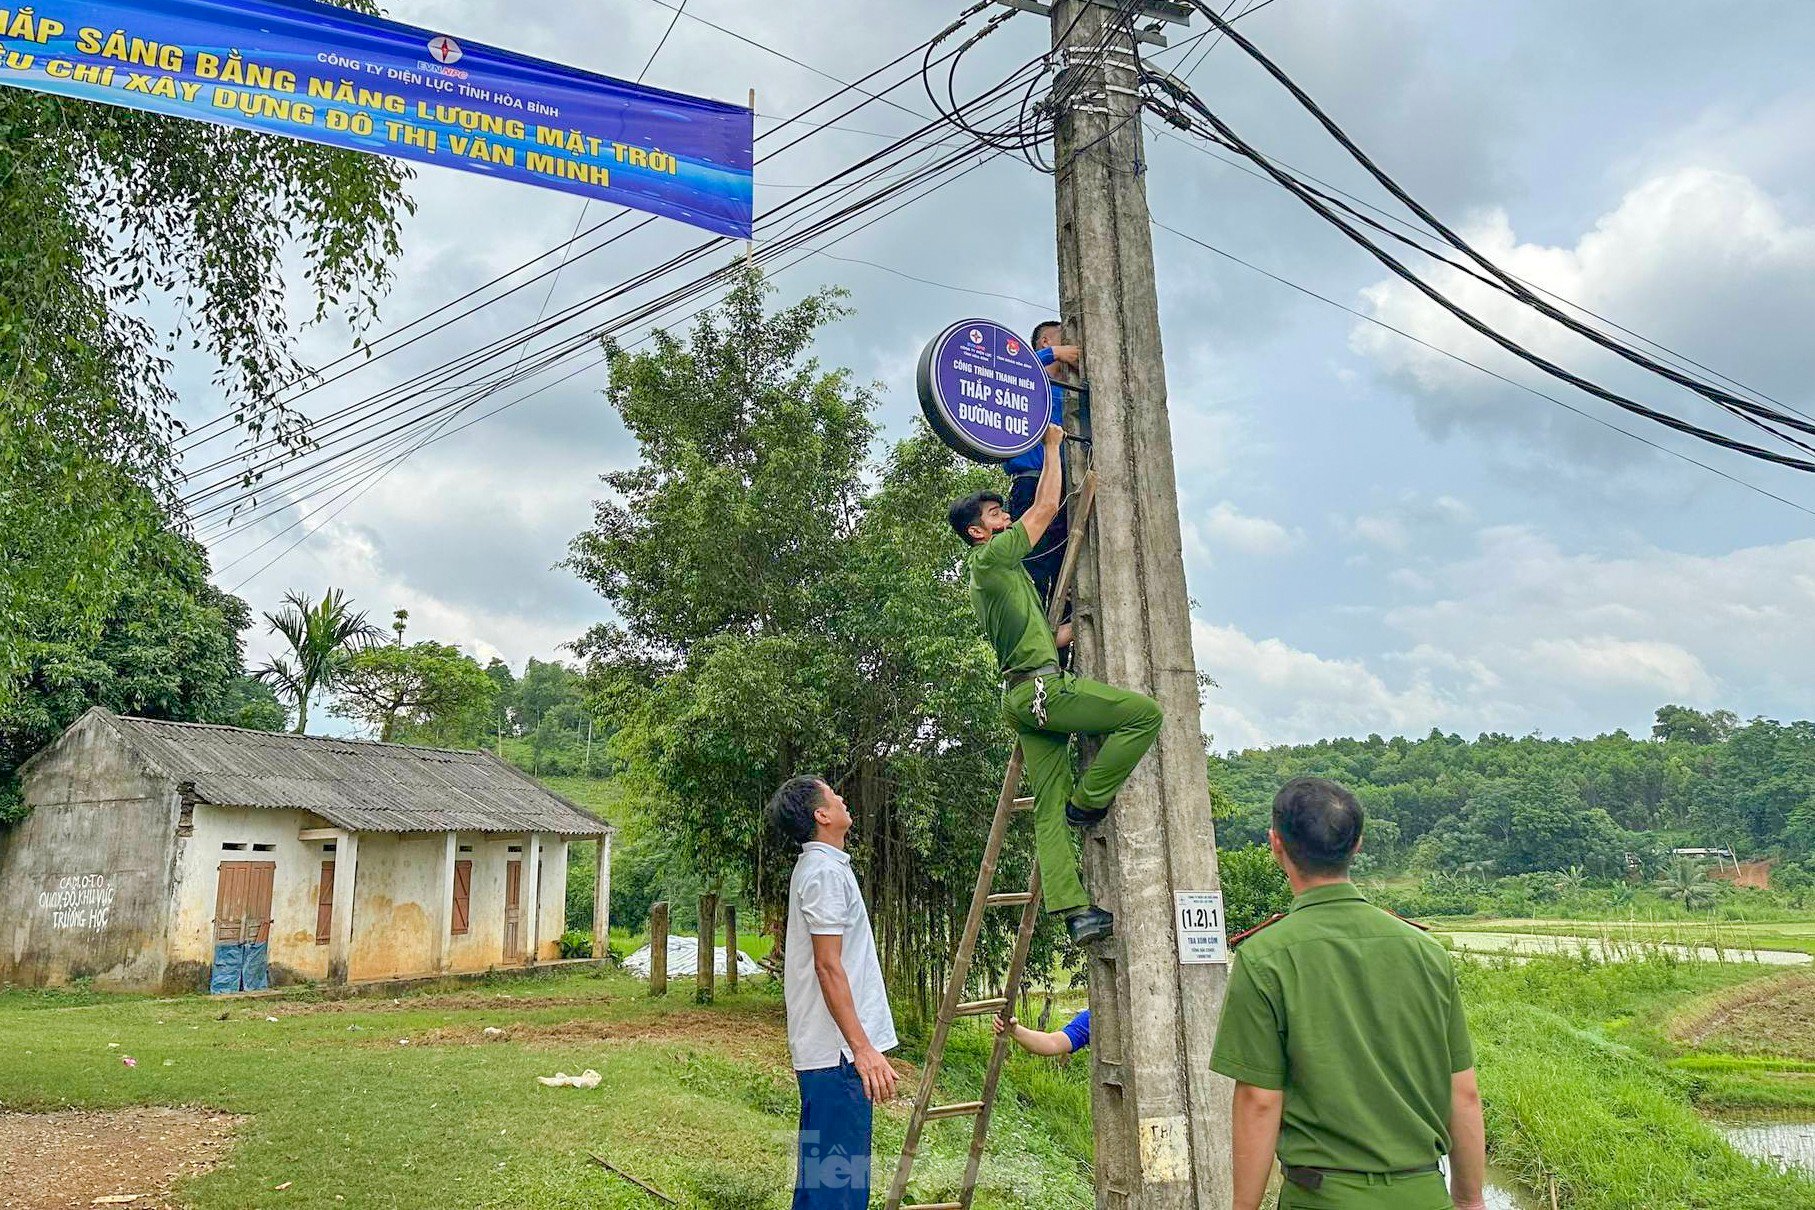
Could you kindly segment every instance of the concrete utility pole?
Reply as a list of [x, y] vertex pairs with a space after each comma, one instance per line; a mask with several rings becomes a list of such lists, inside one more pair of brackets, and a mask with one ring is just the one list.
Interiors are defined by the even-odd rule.
[[[1229, 972], [1226, 963], [1182, 964], [1175, 894], [1219, 889], [1190, 621], [1155, 285], [1133, 37], [1126, 19], [1116, 28], [1112, 9], [1092, 0], [1058, 0], [1050, 13], [1060, 66], [1055, 157], [1060, 301], [1067, 340], [1081, 346], [1091, 405], [1091, 463], [1099, 477], [1094, 524], [1080, 554], [1076, 588], [1078, 658], [1084, 674], [1155, 696], [1167, 720], [1156, 744], [1119, 796], [1109, 821], [1083, 839], [1086, 877], [1095, 902], [1115, 912], [1115, 937], [1089, 961], [1098, 1207], [1225, 1209], [1230, 1204], [1230, 1082], [1210, 1072], [1209, 1059]], [[1081, 471], [1084, 452], [1073, 443], [1073, 471]]]

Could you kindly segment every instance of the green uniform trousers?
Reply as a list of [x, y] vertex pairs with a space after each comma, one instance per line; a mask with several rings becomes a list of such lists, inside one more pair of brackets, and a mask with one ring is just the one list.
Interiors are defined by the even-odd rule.
[[[1035, 800], [1035, 836], [1046, 910], [1057, 913], [1090, 904], [1081, 880], [1064, 811], [1067, 802], [1092, 810], [1109, 804], [1157, 736], [1163, 717], [1157, 704], [1147, 696], [1064, 673], [1015, 685], [1003, 696], [1004, 715], [1016, 729]], [[1106, 737], [1093, 761], [1074, 786], [1069, 745], [1072, 734]], [[1036, 703], [1044, 706], [1044, 720], [1035, 712]]]
[[1281, 1187], [1277, 1210], [1452, 1210], [1453, 1206], [1442, 1173], [1433, 1171], [1410, 1176], [1352, 1173], [1326, 1173], [1320, 1189], [1314, 1192], [1287, 1181]]

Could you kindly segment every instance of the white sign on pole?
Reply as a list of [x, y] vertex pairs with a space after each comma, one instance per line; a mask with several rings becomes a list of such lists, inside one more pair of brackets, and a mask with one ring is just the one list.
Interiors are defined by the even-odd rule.
[[1177, 931], [1180, 964], [1203, 964], [1228, 963], [1228, 952], [1222, 894], [1218, 892], [1183, 892], [1175, 892], [1175, 923]]

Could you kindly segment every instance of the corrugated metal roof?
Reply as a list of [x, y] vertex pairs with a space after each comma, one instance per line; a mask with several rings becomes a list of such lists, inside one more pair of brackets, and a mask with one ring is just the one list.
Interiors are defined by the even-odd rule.
[[176, 781], [193, 783], [197, 799], [213, 805], [304, 809], [348, 830], [395, 832], [544, 832], [571, 835], [601, 835], [612, 827], [491, 754], [269, 732], [214, 725], [165, 722], [108, 715], [121, 738], [157, 769]]

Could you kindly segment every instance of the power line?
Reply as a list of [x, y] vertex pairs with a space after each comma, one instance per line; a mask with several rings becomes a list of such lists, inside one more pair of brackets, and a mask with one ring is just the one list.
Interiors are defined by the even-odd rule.
[[1154, 218], [1151, 225], [1299, 293], [1401, 337], [1428, 350], [1553, 404], [1602, 427], [1804, 513], [1815, 516], [1815, 510], [1609, 421], [1571, 403], [1428, 341], [1377, 317], [1355, 309], [1325, 295], [1268, 270]]
[[[285, 402], [292, 403], [301, 396], [346, 376], [344, 374], [322, 382], [318, 377], [322, 370], [330, 369], [366, 354], [359, 368], [368, 365], [421, 339], [448, 326], [451, 321], [438, 325], [428, 333], [374, 355], [372, 350], [429, 320], [451, 307], [456, 306], [511, 277], [556, 252], [571, 248], [574, 241], [570, 240], [500, 274], [484, 284], [388, 333], [373, 342], [356, 342], [355, 348], [323, 366], [278, 389], [283, 390], [316, 378], [314, 384]], [[839, 118], [854, 113], [886, 94], [906, 84], [907, 79], [898, 82], [879, 94], [869, 92], [860, 86], [920, 51], [925, 42], [916, 45], [854, 82], [846, 83], [837, 77], [813, 68], [815, 73], [839, 83], [842, 86], [792, 117], [780, 121], [779, 125], [757, 136], [758, 142], [776, 135], [842, 96], [854, 91], [863, 95], [865, 99], [845, 111]], [[203, 438], [196, 437], [203, 430], [231, 422], [243, 415], [243, 409], [236, 409], [217, 416], [199, 426], [189, 430], [190, 440], [180, 447], [184, 449], [196, 448], [232, 431], [230, 427], [219, 433]], [[555, 271], [546, 269], [544, 272], [497, 297], [470, 309], [454, 317], [455, 322], [503, 299]], [[595, 233], [605, 226], [625, 218], [629, 211], [621, 212], [582, 233], [582, 238]], [[803, 139], [798, 138], [764, 156], [758, 163], [780, 154], [799, 144]], [[616, 241], [614, 238], [582, 252], [574, 259], [587, 256]], [[646, 218], [633, 229], [638, 229], [651, 223], [654, 218]], [[839, 128], [832, 124], [822, 124], [822, 128]], [[988, 0], [984, 0], [977, 8], [987, 7]]]
[[[872, 203], [877, 199], [873, 198], [868, 202], [862, 203], [855, 205], [851, 207], [847, 207], [845, 211], [840, 214], [852, 214], [860, 212], [864, 207]], [[494, 390], [500, 385], [504, 385], [504, 383], [497, 383], [487, 387], [483, 388], [482, 387], [483, 393], [489, 393]], [[883, 197], [888, 196], [899, 189], [899, 185], [892, 187], [888, 190], [881, 194], [877, 197]], [[957, 161], [957, 157], [948, 157], [947, 165], [941, 165], [942, 168], [952, 163]], [[439, 438], [432, 435], [422, 443], [427, 444], [431, 440], [435, 440]], [[841, 215], [835, 215], [833, 219], [841, 221]], [[552, 358], [545, 363], [548, 364], [552, 364]], [[978, 165], [974, 163], [970, 166], [973, 168]], [[987, 100], [987, 94], [985, 98], [980, 98], [980, 100]], [[804, 234], [810, 235], [812, 231], [809, 231]], [[816, 228], [822, 224], [815, 224]], [[993, 91], [1001, 91], [999, 89]], [[969, 171], [968, 167], [965, 171]], [[476, 423], [476, 421], [468, 423]], [[899, 206], [895, 208], [899, 209]], [[533, 372], [539, 372], [538, 370]], [[463, 428], [468, 426], [462, 426]], [[452, 435], [451, 433], [446, 435]]]
[[907, 280], [947, 290], [1015, 302], [1041, 312], [1050, 313], [1056, 310], [1056, 303], [1039, 303], [1017, 296], [964, 287], [917, 276], [884, 264], [859, 258], [839, 256], [821, 251], [817, 255], [836, 261], [867, 266]]
[[[273, 558], [236, 584], [230, 591], [236, 592], [297, 548], [344, 511], [365, 494], [401, 463], [404, 459], [399, 459], [386, 466], [376, 477], [365, 484], [349, 499]], [[558, 385], [596, 366], [598, 361], [582, 364], [554, 382], [545, 385], [525, 394], [450, 431], [433, 433], [415, 448], [419, 448], [453, 436], [467, 428]], [[981, 161], [972, 164], [948, 179], [938, 182], [917, 197], [912, 198], [868, 223], [864, 224], [864, 228], [912, 202], [931, 193], [974, 170], [981, 165]], [[299, 519], [240, 556], [219, 570], [223, 570], [245, 560], [289, 531], [306, 522], [306, 518]], [[777, 275], [797, 265], [813, 254], [823, 254], [818, 249], [810, 249], [800, 257], [775, 271]], [[853, 231], [834, 239], [834, 243], [857, 233]], [[330, 499], [328, 504], [351, 488], [349, 487]], [[688, 318], [698, 314], [707, 307], [702, 307], [695, 310]], [[642, 343], [649, 337], [645, 336], [627, 347]], [[416, 452], [413, 448], [410, 453]]]
[[[1495, 290], [1516, 297], [1504, 284], [1402, 233], [1410, 232], [1412, 236], [1429, 235], [1421, 228], [1278, 157], [1268, 156], [1274, 165], [1301, 180], [1322, 187], [1311, 191], [1374, 229]], [[1519, 278], [1520, 283], [1579, 313], [1652, 348], [1681, 365], [1705, 373], [1764, 402], [1806, 416], [1804, 412], [1738, 380], [1729, 377], [1682, 352], [1623, 325], [1617, 321], [1528, 278]], [[1240, 161], [1221, 155], [1202, 142], [1179, 137], [1163, 127], [1153, 127], [1153, 132], [1252, 178], [1275, 186], [1278, 181]], [[1219, 146], [1226, 145], [1213, 133], [1195, 132]], [[1365, 209], [1380, 221], [1361, 213]], [[1401, 230], [1395, 231], [1383, 224], [1391, 224]]]
[[685, 9], [687, 0], [681, 0], [680, 6], [675, 9], [674, 14], [662, 36], [655, 46], [637, 77], [636, 82], [641, 83], [644, 78], [670, 37]]
[[[1223, 20], [1205, 0], [1190, 1], [1291, 94], [1371, 177], [1411, 211], [1437, 235], [1507, 287], [1518, 300], [1561, 325], [1622, 358], [1691, 391], [1801, 449], [1815, 454], [1815, 448], [1759, 422], [1780, 424], [1815, 436], [1815, 422], [1795, 418], [1687, 375], [1586, 325], [1536, 296], [1439, 219], [1370, 158], [1300, 85], [1231, 25]], [[1240, 145], [1231, 148], [1252, 159], [1248, 148], [1186, 87], [1180, 99], [1191, 105], [1227, 138]], [[1257, 159], [1259, 165], [1271, 175], [1277, 170]]]
[[[829, 95], [802, 112], [804, 114], [809, 114], [836, 100], [838, 96], [851, 91], [857, 91], [863, 94], [866, 99], [850, 107], [845, 113], [853, 113], [871, 103], [877, 96], [891, 92], [905, 84], [914, 77], [908, 77], [882, 90], [882, 94], [872, 93], [862, 89], [860, 85], [898, 64], [912, 55], [919, 52], [926, 43], [922, 43], [909, 49], [889, 62], [874, 70], [855, 83], [843, 85], [839, 91]], [[262, 450], [275, 448], [286, 443], [273, 438], [250, 450], [242, 451], [232, 457], [219, 460], [205, 467], [189, 472], [187, 477], [193, 480], [196, 476], [207, 473], [211, 470], [220, 469], [237, 462], [241, 459]], [[354, 405], [350, 408], [343, 408], [338, 415], [345, 416], [370, 405], [374, 406], [386, 399], [395, 396], [399, 391], [407, 389], [414, 384], [421, 381], [423, 376], [419, 374], [414, 378], [371, 398], [363, 403]], [[191, 500], [200, 495], [208, 495], [217, 494], [220, 489], [235, 483], [243, 483], [257, 467], [249, 468], [247, 476], [236, 475], [231, 480], [225, 480], [211, 488], [199, 493], [191, 493]], [[655, 220], [647, 218], [627, 231], [621, 232], [598, 246], [603, 247], [620, 239]], [[784, 146], [764, 155], [761, 160], [767, 160], [799, 144], [808, 135], [796, 139]], [[436, 326], [432, 331], [438, 331], [467, 314], [471, 314], [479, 308], [472, 308], [461, 316], [457, 316]], [[791, 119], [774, 129], [766, 132], [762, 137], [769, 137], [781, 131], [795, 119]], [[422, 334], [401, 346], [386, 351], [394, 352], [430, 334]], [[512, 289], [512, 293], [530, 283], [526, 282]], [[322, 418], [318, 418], [314, 423], [318, 426], [322, 423]], [[365, 364], [369, 364], [377, 358], [370, 358]], [[886, 154], [890, 149], [886, 149], [877, 155]], [[597, 249], [588, 249], [588, 253]], [[547, 276], [546, 272], [538, 276]], [[298, 451], [299, 455], [307, 451]], [[902, 140], [897, 140], [898, 146]], [[316, 385], [325, 385], [324, 382]]]

